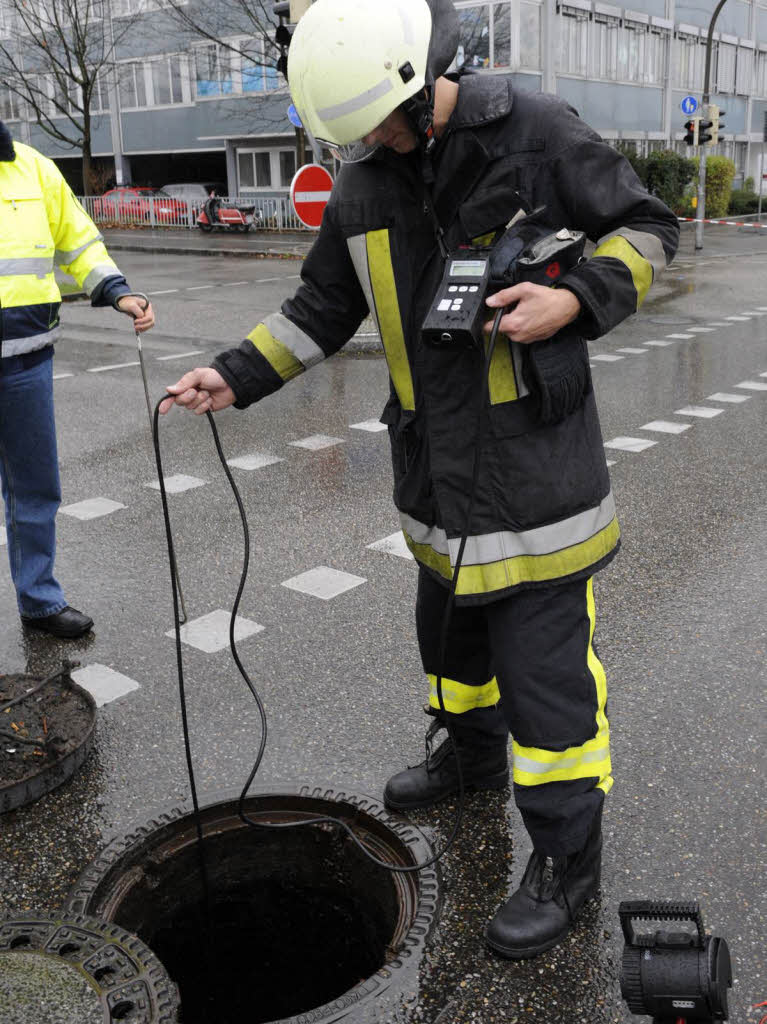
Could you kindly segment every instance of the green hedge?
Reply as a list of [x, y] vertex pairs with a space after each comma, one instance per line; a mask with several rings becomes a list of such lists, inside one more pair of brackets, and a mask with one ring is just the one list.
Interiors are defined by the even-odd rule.
[[683, 157], [671, 150], [654, 151], [647, 157], [640, 157], [630, 151], [619, 147], [649, 192], [659, 198], [677, 214], [681, 214], [685, 207], [685, 194], [690, 184], [697, 173], [697, 164], [695, 160]]

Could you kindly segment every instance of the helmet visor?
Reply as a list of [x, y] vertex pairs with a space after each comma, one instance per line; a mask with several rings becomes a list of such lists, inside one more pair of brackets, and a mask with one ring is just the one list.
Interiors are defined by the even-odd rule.
[[380, 144], [368, 145], [361, 140], [342, 145], [319, 138], [315, 140], [329, 149], [336, 159], [343, 163], [356, 163], [364, 161], [368, 159], [376, 153], [380, 148]]

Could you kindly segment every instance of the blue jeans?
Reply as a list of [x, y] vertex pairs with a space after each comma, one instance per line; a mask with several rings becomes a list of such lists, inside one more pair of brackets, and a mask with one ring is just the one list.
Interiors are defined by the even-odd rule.
[[57, 613], [67, 605], [62, 589], [53, 575], [55, 551], [55, 519], [61, 498], [53, 403], [52, 370], [53, 348], [49, 346], [39, 351], [24, 355], [0, 359], [0, 480], [5, 507], [5, 519], [10, 567], [20, 613], [28, 617], [41, 617]]

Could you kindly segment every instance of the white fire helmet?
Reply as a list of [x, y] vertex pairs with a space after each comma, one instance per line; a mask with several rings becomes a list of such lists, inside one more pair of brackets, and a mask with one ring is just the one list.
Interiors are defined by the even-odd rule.
[[349, 161], [364, 159], [375, 150], [360, 141], [381, 124], [392, 111], [423, 89], [427, 79], [427, 64], [433, 17], [427, 0], [316, 0], [299, 21], [292, 38], [288, 55], [288, 81], [293, 100], [305, 128], [319, 142], [336, 151], [340, 158]]

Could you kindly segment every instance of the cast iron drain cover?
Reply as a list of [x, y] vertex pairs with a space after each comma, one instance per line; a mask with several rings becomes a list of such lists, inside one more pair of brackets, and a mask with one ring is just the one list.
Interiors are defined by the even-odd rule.
[[673, 326], [681, 326], [696, 323], [695, 318], [675, 315], [655, 315], [639, 318], [638, 321], [645, 321], [655, 324]]
[[85, 760], [92, 747], [96, 716], [96, 706], [93, 697], [65, 673], [38, 690], [41, 678], [22, 674], [0, 675], [0, 814], [32, 802], [71, 778]]
[[0, 1019], [5, 1024], [76, 1024], [177, 1024], [179, 1003], [178, 993], [159, 960], [136, 936], [113, 924], [82, 915], [65, 916], [45, 911], [40, 913], [31, 912], [11, 920], [0, 921]]
[[[345, 1024], [390, 1020], [389, 1008], [406, 991], [417, 992], [419, 963], [440, 907], [439, 876], [434, 865], [413, 873], [393, 873], [373, 864], [341, 829], [326, 823], [289, 829], [251, 828], [238, 816], [238, 794], [204, 800], [200, 813], [209, 899], [205, 903], [194, 819], [188, 806], [170, 808], [145, 820], [111, 843], [83, 873], [70, 894], [67, 911], [105, 918], [136, 934], [152, 949], [180, 990], [183, 1024], [326, 1024], [343, 1019]], [[390, 813], [378, 801], [330, 786], [305, 785], [253, 792], [245, 798], [244, 813], [261, 821], [284, 823], [329, 815], [344, 820], [372, 853], [391, 866], [411, 866], [431, 859], [432, 849], [420, 830]]]

